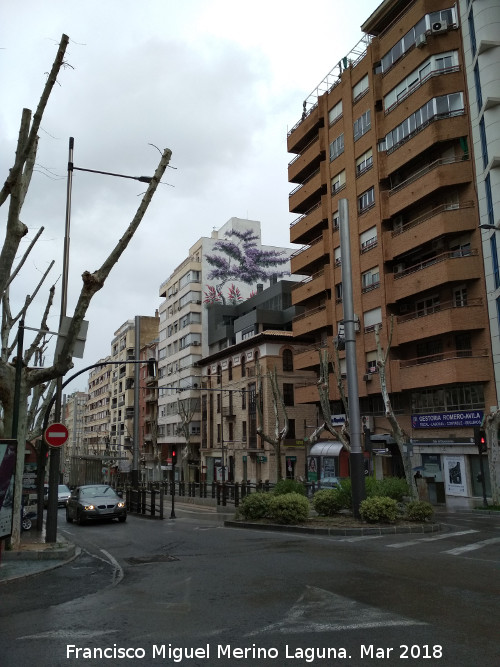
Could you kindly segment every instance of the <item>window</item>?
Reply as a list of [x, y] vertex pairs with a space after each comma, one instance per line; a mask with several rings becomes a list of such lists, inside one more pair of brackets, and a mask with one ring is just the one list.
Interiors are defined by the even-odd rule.
[[375, 202], [374, 197], [374, 187], [372, 187], [366, 191], [358, 197], [358, 212], [361, 213], [365, 211], [373, 206]]
[[364, 312], [363, 316], [364, 320], [364, 331], [366, 332], [373, 331], [377, 325], [382, 322], [382, 311], [380, 306], [376, 308]]
[[468, 296], [467, 292], [467, 288], [464, 284], [464, 286], [460, 286], [454, 289], [453, 294], [453, 301], [454, 307], [462, 307], [467, 306], [467, 300]]
[[342, 116], [342, 100], [340, 100], [329, 112], [329, 122], [330, 126], [332, 124]]
[[438, 339], [439, 340], [428, 341], [417, 343], [416, 350], [416, 354], [419, 363], [423, 363], [431, 361], [437, 361], [442, 359], [442, 352], [443, 350], [442, 341]]
[[473, 58], [475, 57], [477, 48], [476, 43], [476, 37], [473, 11], [470, 11], [468, 16], [469, 34]]
[[288, 419], [289, 425], [287, 437], [287, 438], [291, 439], [295, 439], [296, 437], [296, 430], [295, 419]]
[[490, 245], [492, 261], [492, 265], [493, 271], [495, 288], [500, 287], [500, 276], [498, 254], [496, 238], [496, 232], [494, 232], [490, 239]]
[[393, 151], [420, 129], [433, 120], [463, 114], [464, 112], [463, 93], [459, 92], [434, 98], [430, 100], [413, 114], [399, 125], [389, 132], [379, 143], [379, 150]]
[[362, 136], [370, 129], [371, 125], [371, 114], [370, 110], [368, 110], [360, 116], [354, 123], [354, 141], [356, 141]]
[[335, 140], [330, 143], [330, 161], [332, 161], [344, 152], [344, 133], [338, 136]]
[[335, 266], [337, 266], [341, 265], [341, 249], [339, 245], [334, 251], [334, 256]]
[[491, 226], [495, 224], [494, 213], [493, 199], [492, 194], [490, 177], [490, 173], [488, 173], [485, 178], [485, 191], [487, 204], [488, 222]]
[[339, 214], [338, 210], [334, 212], [332, 218], [333, 230], [335, 230], [339, 229]]
[[283, 352], [283, 371], [289, 372], [294, 370], [293, 361], [293, 354], [291, 350], [287, 349], [286, 348]]
[[247, 440], [247, 423], [246, 421], [242, 421], [241, 423], [242, 427], [242, 440], [244, 445], [246, 444]]
[[[228, 364], [228, 379], [230, 382], [233, 378], [233, 365], [231, 359]], [[232, 397], [232, 394], [231, 395]]]
[[369, 87], [369, 83], [368, 74], [366, 74], [353, 88], [353, 101], [355, 102], [363, 96], [367, 92]]
[[345, 186], [345, 169], [341, 172], [333, 177], [331, 182], [332, 194], [333, 195], [335, 194]]
[[363, 232], [360, 236], [360, 243], [361, 253], [365, 252], [369, 250], [377, 245], [377, 229], [375, 226]]
[[361, 175], [373, 166], [373, 151], [371, 147], [368, 151], [367, 151], [356, 160], [356, 177]]
[[380, 286], [380, 282], [379, 267], [377, 266], [361, 274], [362, 282], [362, 292], [367, 292]]
[[339, 283], [335, 285], [335, 289], [336, 303], [338, 303], [342, 302], [343, 294], [343, 290], [342, 283]]
[[421, 300], [417, 301], [415, 304], [416, 313], [417, 317], [425, 316], [431, 314], [440, 310], [440, 300], [439, 295], [433, 295]]
[[484, 115], [479, 122], [479, 128], [481, 145], [482, 155], [483, 168], [486, 169], [488, 164], [488, 149], [486, 133], [485, 128]]
[[284, 404], [287, 406], [294, 406], [294, 385], [290, 383], [283, 383], [283, 394]]

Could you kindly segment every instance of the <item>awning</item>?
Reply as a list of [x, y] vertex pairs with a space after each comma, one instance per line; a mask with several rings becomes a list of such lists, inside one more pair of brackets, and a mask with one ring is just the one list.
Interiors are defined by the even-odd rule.
[[326, 441], [317, 443], [311, 447], [309, 454], [311, 456], [323, 456], [338, 457], [343, 447], [342, 443], [335, 441]]

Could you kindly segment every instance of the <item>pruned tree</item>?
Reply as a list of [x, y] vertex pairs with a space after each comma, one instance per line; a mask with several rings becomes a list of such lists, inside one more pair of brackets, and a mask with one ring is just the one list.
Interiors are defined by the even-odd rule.
[[242, 231], [233, 229], [225, 232], [225, 238], [215, 242], [213, 247], [214, 253], [204, 256], [207, 262], [214, 267], [207, 276], [208, 280], [216, 280], [220, 281], [214, 289], [225, 305], [226, 301], [221, 290], [229, 280], [235, 280], [250, 285], [260, 280], [268, 280], [274, 275], [281, 277], [290, 273], [286, 271], [281, 271], [275, 268], [289, 262], [285, 251], [267, 250], [257, 246], [258, 236], [250, 229]]
[[[313, 444], [319, 440], [321, 433], [325, 430], [332, 434], [335, 439], [339, 440], [347, 451], [351, 451], [349, 431], [348, 410], [348, 400], [345, 391], [344, 383], [340, 370], [340, 360], [337, 347], [335, 347], [336, 362], [334, 365], [331, 361], [328, 349], [326, 347], [318, 349], [319, 359], [319, 375], [317, 383], [318, 388], [320, 409], [323, 422], [314, 430], [309, 439], [310, 443]], [[336, 381], [337, 386], [345, 412], [346, 418], [345, 422], [340, 429], [336, 429], [332, 423], [330, 397], [330, 366], [332, 366]]]
[[411, 497], [415, 497], [415, 489], [413, 484], [410, 453], [410, 441], [409, 436], [405, 430], [401, 427], [393, 409], [387, 385], [386, 367], [389, 357], [392, 339], [394, 324], [394, 319], [391, 315], [388, 340], [385, 352], [382, 346], [380, 336], [381, 325], [380, 324], [375, 327], [375, 338], [377, 349], [377, 366], [379, 370], [379, 377], [382, 399], [384, 404], [385, 414], [390, 426], [392, 435], [397, 444], [402, 459], [406, 480]]
[[490, 479], [492, 502], [495, 506], [500, 505], [500, 462], [498, 436], [498, 430], [500, 426], [500, 410], [496, 410], [485, 417], [483, 421], [484, 428], [486, 432], [486, 436], [488, 456], [488, 463], [490, 475]]
[[[54, 295], [54, 288], [50, 289], [45, 312], [40, 325], [40, 330], [32, 344], [23, 353], [21, 376], [17, 386], [19, 401], [15, 400], [16, 380], [16, 370], [12, 354], [17, 344], [17, 334], [13, 330], [15, 323], [23, 319], [46, 277], [49, 269], [45, 273], [31, 295], [26, 296], [24, 303], [16, 315], [12, 315], [9, 298], [9, 288], [40, 235], [37, 235], [15, 267], [21, 241], [28, 232], [28, 228], [21, 220], [21, 213], [30, 184], [36, 159], [40, 124], [51, 93], [61, 70], [66, 64], [65, 55], [69, 38], [64, 34], [59, 44], [56, 56], [34, 115], [29, 109], [23, 109], [14, 163], [0, 192], [0, 206], [8, 202], [5, 237], [0, 254], [0, 293], [2, 305], [0, 371], [0, 401], [3, 416], [2, 433], [18, 439], [15, 494], [13, 509], [14, 517], [20, 516], [25, 444], [27, 436], [39, 435], [43, 418], [43, 408], [50, 398], [49, 393], [53, 392], [56, 379], [64, 376], [73, 367], [72, 358], [78, 335], [92, 298], [104, 285], [106, 279], [128, 245], [144, 216], [171, 157], [171, 152], [168, 148], [163, 151], [160, 161], [134, 216], [121, 238], [100, 267], [94, 271], [85, 271], [82, 276], [83, 284], [69, 328], [60, 352], [51, 365], [44, 367], [30, 366], [31, 361], [43, 344], [44, 337], [48, 329], [46, 321]], [[20, 540], [20, 521], [14, 521], [11, 541], [16, 548]], [[17, 433], [12, 433], [13, 419], [15, 409], [18, 415]], [[28, 409], [29, 397], [33, 399]]]
[[264, 430], [263, 405], [263, 379], [259, 363], [257, 359], [256, 366], [256, 396], [255, 396], [258, 419], [256, 432], [262, 439], [273, 447], [276, 458], [276, 466], [277, 482], [282, 478], [281, 446], [289, 431], [289, 423], [287, 410], [282, 391], [279, 385], [276, 366], [265, 374], [270, 384], [274, 417], [274, 436]]
[[186, 399], [177, 398], [177, 412], [181, 419], [180, 423], [177, 429], [179, 434], [183, 435], [185, 442], [182, 451], [181, 459], [183, 479], [188, 481], [188, 468], [189, 462], [193, 457], [193, 451], [192, 451], [190, 426], [194, 416], [199, 410], [199, 398], [194, 397], [190, 397]]

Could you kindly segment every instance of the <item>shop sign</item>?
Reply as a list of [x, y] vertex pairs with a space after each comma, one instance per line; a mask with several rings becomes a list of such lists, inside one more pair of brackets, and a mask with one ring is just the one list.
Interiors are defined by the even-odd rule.
[[261, 463], [267, 462], [267, 456], [264, 456], [261, 455], [257, 456], [257, 460], [260, 464]]
[[412, 428], [448, 428], [465, 427], [480, 426], [484, 415], [483, 411], [459, 411], [457, 412], [436, 413], [426, 414], [416, 414], [412, 415]]
[[286, 459], [293, 462], [296, 462], [297, 458], [296, 456], [286, 456]]

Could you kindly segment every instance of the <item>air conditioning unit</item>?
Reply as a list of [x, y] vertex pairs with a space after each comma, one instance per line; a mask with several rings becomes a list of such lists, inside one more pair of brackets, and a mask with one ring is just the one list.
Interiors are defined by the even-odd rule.
[[366, 383], [367, 382], [372, 380], [372, 375], [370, 374], [367, 374], [363, 375], [363, 379]]
[[448, 26], [447, 22], [443, 20], [444, 21], [437, 21], [432, 24], [431, 31], [433, 34], [437, 34], [444, 33], [448, 31]]
[[394, 274], [398, 274], [402, 273], [404, 269], [404, 264], [402, 263], [398, 263], [400, 264], [395, 265], [394, 270]]
[[418, 36], [416, 40], [416, 47], [418, 48], [422, 48], [427, 44], [427, 40], [426, 35], [427, 34], [423, 33], [419, 35]]

